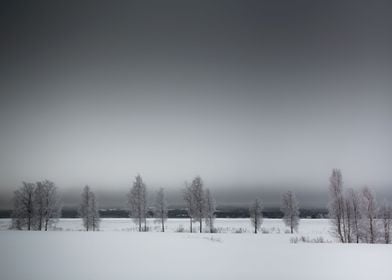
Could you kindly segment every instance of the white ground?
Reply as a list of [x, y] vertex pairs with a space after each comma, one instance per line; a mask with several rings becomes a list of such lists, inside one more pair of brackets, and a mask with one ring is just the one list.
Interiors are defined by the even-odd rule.
[[[322, 236], [332, 240], [332, 238], [329, 233], [330, 231], [330, 225], [328, 219], [302, 219], [300, 225], [298, 235]], [[234, 233], [239, 232], [253, 233], [249, 219], [216, 219], [215, 224], [216, 229], [221, 233]], [[137, 228], [131, 219], [118, 218], [120, 219], [111, 218], [109, 219], [102, 219], [100, 227], [100, 231], [137, 231]], [[281, 219], [264, 219], [261, 230], [265, 232], [284, 234], [288, 229], [284, 225]], [[82, 231], [83, 229], [81, 219], [60, 219], [54, 229], [58, 231]], [[181, 227], [185, 231], [189, 231], [189, 219], [167, 219], [165, 228], [167, 232], [178, 232]], [[148, 227], [153, 231], [160, 231], [162, 226], [153, 219], [148, 219]], [[8, 230], [10, 223], [10, 219], [0, 219], [0, 230]], [[195, 230], [199, 229], [199, 223], [194, 223], [193, 225]]]
[[[205, 234], [175, 233], [181, 223], [186, 230], [188, 226], [187, 220], [169, 220], [167, 233], [153, 232], [142, 233], [134, 232], [130, 219], [103, 219], [101, 232], [80, 232], [80, 220], [64, 219], [57, 225], [63, 231], [37, 232], [0, 231], [0, 279], [9, 280], [37, 279], [41, 280], [52, 279], [98, 280], [103, 279], [226, 279], [297, 279], [301, 280], [328, 279], [365, 279], [392, 280], [392, 271], [390, 267], [392, 256], [392, 245], [345, 244], [331, 243], [314, 244], [304, 243], [292, 244], [288, 241], [292, 235], [284, 233], [284, 227], [280, 220], [265, 219], [263, 226], [265, 231], [271, 233], [254, 235], [249, 232], [240, 234], [229, 233]], [[311, 237], [323, 236], [327, 239], [329, 226], [327, 220], [302, 220], [299, 235]], [[226, 232], [233, 232], [240, 228], [250, 230], [249, 221], [245, 219], [223, 219], [217, 221], [217, 227]], [[0, 228], [4, 229], [9, 220], [0, 220]]]

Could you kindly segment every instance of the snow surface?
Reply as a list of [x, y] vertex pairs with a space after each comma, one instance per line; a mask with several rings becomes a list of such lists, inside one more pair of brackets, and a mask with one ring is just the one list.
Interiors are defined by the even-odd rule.
[[[322, 236], [325, 238], [332, 240], [332, 238], [329, 233], [330, 231], [330, 224], [328, 219], [302, 219], [300, 223], [298, 235], [315, 236]], [[215, 228], [221, 233], [239, 233], [237, 232], [253, 233], [249, 217], [246, 219], [216, 219], [215, 224]], [[119, 218], [104, 218], [100, 225], [100, 231], [137, 231], [138, 227], [131, 219]], [[263, 219], [263, 223], [261, 229], [265, 233], [278, 233], [283, 234], [289, 230], [285, 227], [281, 219]], [[82, 220], [80, 219], [60, 219], [60, 220], [53, 229], [59, 231], [83, 231]], [[182, 228], [185, 232], [189, 232], [189, 219], [168, 219], [165, 224], [166, 232], [177, 232]], [[148, 226], [151, 231], [160, 231], [162, 226], [153, 219], [148, 219]], [[7, 230], [11, 222], [11, 219], [0, 219], [0, 230]], [[198, 230], [199, 223], [193, 223], [194, 230]], [[208, 229], [203, 225], [205, 230]]]
[[[302, 280], [313, 279], [371, 279], [388, 280], [392, 279], [390, 264], [392, 257], [392, 245], [386, 245], [323, 243], [317, 244], [303, 243], [293, 244], [288, 241], [292, 235], [284, 233], [284, 226], [280, 220], [265, 219], [263, 226], [271, 233], [254, 235], [250, 233], [234, 234], [235, 233], [202, 234], [178, 233], [174, 231], [183, 221], [185, 230], [188, 224], [186, 220], [169, 220], [167, 233], [153, 232], [139, 233], [129, 229], [133, 227], [129, 219], [103, 219], [101, 232], [80, 232], [80, 221], [73, 219], [60, 220], [59, 226], [64, 230], [45, 232], [10, 231], [0, 231], [0, 279], [11, 280], [37, 279], [41, 280], [52, 279], [98, 280], [103, 279], [220, 279], [298, 279]], [[329, 227], [328, 220], [302, 220], [299, 235], [319, 236], [321, 231]], [[217, 221], [217, 226], [232, 228], [245, 227], [250, 228], [248, 219], [223, 219]], [[8, 220], [0, 220], [1, 229]], [[280, 234], [276, 230], [272, 232], [271, 228], [281, 228]]]

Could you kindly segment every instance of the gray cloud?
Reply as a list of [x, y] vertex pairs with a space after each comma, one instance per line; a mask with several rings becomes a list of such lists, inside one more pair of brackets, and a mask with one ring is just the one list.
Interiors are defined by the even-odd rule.
[[102, 196], [113, 187], [120, 192], [128, 187], [134, 175], [140, 172], [152, 188], [163, 186], [176, 190], [182, 187], [184, 182], [199, 173], [224, 202], [246, 201], [231, 189], [241, 188], [245, 194], [259, 190], [273, 197], [283, 189], [292, 188], [304, 193], [320, 193], [318, 200], [321, 204], [331, 168], [342, 167], [346, 185], [357, 187], [367, 184], [386, 195], [392, 182], [390, 167], [392, 163], [391, 59], [390, 6], [388, 2], [302, 1], [294, 3], [290, 1], [230, 1], [223, 4], [177, 3], [148, 5], [133, 1], [111, 3], [103, 1], [91, 6], [80, 4], [27, 3], [15, 1], [2, 4], [0, 31], [4, 42], [0, 47], [1, 66], [0, 103], [0, 186], [5, 202], [22, 180], [53, 179], [63, 190], [74, 190], [88, 184], [102, 189]]

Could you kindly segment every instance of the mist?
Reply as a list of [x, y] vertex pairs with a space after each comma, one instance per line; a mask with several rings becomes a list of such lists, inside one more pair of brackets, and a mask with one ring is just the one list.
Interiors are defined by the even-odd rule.
[[325, 207], [328, 181], [332, 168], [342, 169], [345, 186], [357, 188], [369, 185], [382, 197], [391, 197], [392, 173], [392, 131], [391, 58], [392, 40], [389, 27], [391, 23], [387, 0], [371, 4], [354, 1], [302, 1], [282, 4], [278, 1], [227, 1], [223, 3], [185, 3], [181, 1], [151, 5], [137, 1], [117, 2], [98, 1], [93, 5], [68, 2], [62, 5], [14, 1], [1, 4], [0, 95], [0, 208], [9, 208], [13, 191], [24, 181], [38, 181], [46, 178], [55, 182], [63, 193], [66, 206], [77, 204], [82, 187], [87, 184], [96, 189], [101, 198], [100, 204], [109, 207], [121, 207], [135, 175], [140, 173], [151, 191], [164, 186], [171, 194], [171, 204], [181, 203], [181, 190], [186, 182], [199, 174], [221, 204], [246, 203], [256, 195], [261, 196], [267, 204], [275, 205], [283, 191], [290, 189], [298, 192], [302, 205]]

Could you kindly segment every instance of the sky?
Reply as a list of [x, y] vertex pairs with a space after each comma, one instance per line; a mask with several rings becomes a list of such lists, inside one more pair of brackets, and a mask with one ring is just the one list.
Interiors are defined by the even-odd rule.
[[360, 188], [368, 184], [381, 198], [392, 198], [392, 92], [392, 63], [391, 4], [387, 1], [99, 1], [70, 1], [1, 1], [0, 10], [0, 208], [9, 208], [12, 193], [24, 181], [53, 180], [62, 192], [65, 205], [77, 205], [82, 187], [87, 184], [98, 192], [101, 206], [125, 206], [126, 193], [139, 172], [152, 192], [160, 186], [167, 189], [171, 203], [181, 203], [181, 188], [199, 174], [220, 204], [248, 203], [256, 196], [261, 196], [266, 205], [277, 205], [281, 193], [286, 190], [296, 191], [303, 206], [326, 206], [328, 181], [332, 168], [341, 168], [346, 187]]

